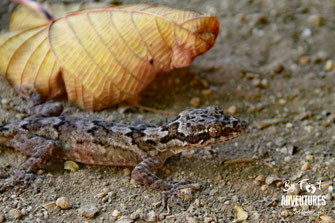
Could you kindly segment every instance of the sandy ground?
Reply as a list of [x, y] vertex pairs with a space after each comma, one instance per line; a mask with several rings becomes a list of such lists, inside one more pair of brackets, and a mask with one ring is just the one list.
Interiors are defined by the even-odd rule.
[[[220, 33], [215, 45], [210, 51], [195, 60], [191, 67], [173, 71], [163, 74], [143, 92], [141, 104], [163, 110], [177, 113], [194, 105], [198, 99], [201, 107], [216, 104], [237, 116], [248, 121], [250, 127], [245, 135], [235, 140], [216, 147], [203, 149], [195, 152], [172, 157], [157, 174], [170, 182], [186, 181], [200, 184], [200, 189], [193, 193], [193, 199], [186, 199], [187, 209], [172, 203], [169, 209], [163, 211], [160, 205], [160, 192], [133, 183], [129, 176], [131, 169], [124, 168], [81, 165], [77, 172], [64, 171], [62, 162], [47, 163], [39, 173], [43, 180], [38, 181], [42, 192], [34, 194], [31, 188], [18, 197], [13, 189], [0, 194], [0, 222], [143, 222], [160, 220], [166, 222], [241, 222], [247, 217], [246, 222], [334, 222], [335, 216], [334, 208], [335, 160], [334, 156], [335, 140], [335, 22], [335, 2], [331, 0], [243, 0], [237, 1], [223, 0], [195, 1], [159, 0], [155, 1], [120, 1], [124, 3], [148, 2], [215, 13], [220, 21]], [[84, 112], [65, 103], [65, 114], [92, 116], [128, 123], [137, 120], [160, 124], [170, 118], [134, 109], [119, 108], [97, 113]], [[17, 152], [2, 147], [0, 155], [0, 172], [14, 172], [26, 158]], [[325, 201], [319, 206], [313, 203], [291, 207], [282, 205], [285, 194], [289, 197], [296, 195], [318, 196]], [[13, 105], [25, 106], [3, 79], [0, 83], [1, 98]], [[8, 11], [13, 7], [6, 1], [1, 1], [1, 25], [5, 30], [8, 20]], [[0, 120], [5, 122], [22, 118], [22, 114], [0, 109]], [[66, 210], [55, 207], [55, 200], [64, 196], [72, 207]], [[287, 194], [288, 185], [295, 185], [292, 192]], [[284, 180], [289, 180], [285, 187]]]

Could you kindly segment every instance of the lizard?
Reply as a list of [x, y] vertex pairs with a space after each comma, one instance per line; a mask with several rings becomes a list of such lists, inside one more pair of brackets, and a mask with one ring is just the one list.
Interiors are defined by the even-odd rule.
[[180, 189], [193, 186], [180, 183], [169, 183], [156, 176], [153, 172], [162, 166], [168, 157], [184, 151], [200, 149], [207, 146], [216, 145], [240, 136], [247, 130], [247, 122], [224, 113], [221, 108], [214, 106], [203, 108], [196, 108], [184, 110], [174, 119], [160, 126], [152, 124], [128, 125], [93, 118], [62, 115], [63, 105], [58, 102], [50, 102], [42, 103], [38, 94], [32, 94], [24, 99], [29, 99], [26, 111], [30, 116], [22, 120], [7, 123], [0, 126], [0, 146], [16, 149], [29, 157], [15, 173], [11, 187], [22, 184], [21, 189], [29, 187], [35, 179], [34, 173], [39, 170], [42, 163], [51, 158], [74, 161], [86, 164], [122, 166], [134, 167], [131, 173], [131, 178], [140, 183], [155, 189], [162, 190], [165, 195], [161, 205], [166, 206], [166, 198], [181, 193]]

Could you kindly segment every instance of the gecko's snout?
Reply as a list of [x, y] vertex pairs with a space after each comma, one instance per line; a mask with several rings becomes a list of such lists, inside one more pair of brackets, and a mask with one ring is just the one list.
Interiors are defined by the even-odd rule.
[[233, 124], [233, 129], [234, 127], [235, 131], [240, 132], [245, 132], [248, 127], [248, 125], [246, 121], [238, 119], [239, 118], [234, 118], [234, 121], [232, 122]]
[[246, 121], [242, 120], [241, 122], [241, 126], [243, 130], [247, 129], [248, 125]]

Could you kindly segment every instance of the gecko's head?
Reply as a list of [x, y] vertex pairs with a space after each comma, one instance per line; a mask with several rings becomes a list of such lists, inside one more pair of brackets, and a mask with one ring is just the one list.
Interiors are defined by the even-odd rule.
[[166, 125], [168, 131], [168, 135], [164, 138], [167, 140], [171, 140], [174, 138], [179, 141], [183, 141], [185, 146], [190, 148], [196, 148], [203, 147], [208, 145], [212, 145], [219, 144], [242, 135], [247, 129], [247, 123], [244, 121], [229, 115], [225, 114], [222, 109], [216, 106], [210, 106], [206, 108], [191, 109], [187, 110], [180, 113], [177, 118]]

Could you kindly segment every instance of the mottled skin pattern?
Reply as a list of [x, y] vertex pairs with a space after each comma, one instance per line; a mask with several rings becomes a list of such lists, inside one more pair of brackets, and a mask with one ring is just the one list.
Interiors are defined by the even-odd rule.
[[55, 103], [39, 104], [38, 97], [33, 98], [34, 102], [29, 104], [27, 111], [33, 115], [21, 121], [11, 123], [0, 126], [0, 145], [17, 149], [30, 157], [16, 173], [14, 184], [24, 183], [25, 188], [34, 175], [30, 174], [36, 172], [44, 161], [50, 158], [55, 158], [75, 161], [88, 164], [123, 166], [134, 166], [131, 177], [141, 183], [157, 189], [168, 191], [169, 195], [178, 193], [178, 189], [189, 186], [168, 183], [155, 176], [152, 172], [164, 164], [165, 160], [174, 154], [187, 150], [192, 150], [202, 148], [206, 146], [219, 144], [242, 135], [247, 129], [246, 122], [225, 114], [219, 107], [213, 106], [205, 108], [184, 110], [173, 120], [161, 126], [147, 125], [130, 126], [106, 121], [83, 117], [63, 116], [45, 117], [49, 115], [58, 115], [62, 110], [61, 104]]

